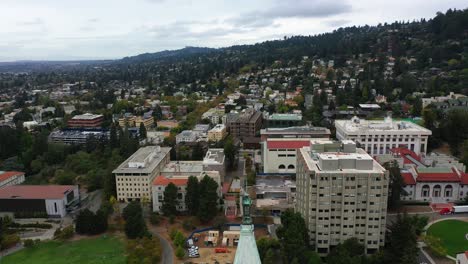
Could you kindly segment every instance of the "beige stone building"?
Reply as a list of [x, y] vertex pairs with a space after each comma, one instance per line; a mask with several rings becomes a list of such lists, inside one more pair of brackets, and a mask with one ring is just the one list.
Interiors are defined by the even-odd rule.
[[217, 142], [223, 139], [227, 135], [227, 131], [226, 126], [222, 124], [219, 124], [215, 126], [215, 127], [208, 131], [208, 135], [207, 137], [209, 141], [212, 141]]
[[116, 178], [117, 200], [126, 202], [136, 200], [138, 201], [144, 198], [151, 200], [152, 186], [152, 182], [166, 164], [170, 162], [170, 148], [155, 146], [148, 146], [141, 148], [125, 161], [116, 168], [113, 172]]
[[311, 145], [298, 149], [298, 161], [296, 183], [296, 209], [304, 218], [309, 231], [310, 243], [315, 246], [318, 253], [322, 255], [328, 254], [332, 248], [350, 238], [354, 237], [366, 247], [366, 253], [373, 253], [384, 245], [388, 186], [388, 174], [385, 169], [362, 149], [356, 147], [355, 143], [349, 140], [338, 142], [326, 140], [311, 140]]

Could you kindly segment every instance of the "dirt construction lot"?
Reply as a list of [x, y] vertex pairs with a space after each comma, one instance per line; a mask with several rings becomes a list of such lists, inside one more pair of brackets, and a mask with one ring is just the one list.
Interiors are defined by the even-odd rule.
[[225, 264], [232, 263], [234, 262], [235, 252], [236, 252], [236, 248], [228, 248], [228, 253], [215, 253], [213, 247], [209, 247], [205, 248], [200, 248], [199, 251], [200, 257], [198, 258], [186, 259], [183, 261], [177, 263], [193, 263], [200, 264], [204, 263], [211, 264], [216, 262], [214, 261], [217, 261], [221, 264]]

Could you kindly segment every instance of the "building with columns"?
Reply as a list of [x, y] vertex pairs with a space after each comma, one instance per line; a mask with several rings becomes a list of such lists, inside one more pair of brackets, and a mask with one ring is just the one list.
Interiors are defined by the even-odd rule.
[[336, 136], [338, 140], [353, 140], [362, 148], [372, 156], [382, 155], [387, 153], [391, 149], [401, 147], [405, 147], [418, 154], [422, 153], [425, 154], [427, 150], [428, 138], [433, 132], [423, 127], [408, 121], [394, 121], [391, 117], [387, 117], [383, 120], [372, 121], [359, 119], [358, 117], [354, 117], [350, 120], [335, 120], [336, 132]]
[[419, 155], [412, 151], [405, 148], [396, 148], [389, 151], [389, 154], [377, 158], [380, 164], [384, 164], [390, 161], [395, 161], [398, 165], [400, 169], [400, 173], [406, 186], [402, 187], [404, 191], [401, 195], [401, 199], [407, 201], [412, 201], [438, 203], [456, 202], [464, 199], [468, 193], [468, 175], [466, 172], [466, 166], [455, 158], [446, 154], [432, 153], [425, 155]]

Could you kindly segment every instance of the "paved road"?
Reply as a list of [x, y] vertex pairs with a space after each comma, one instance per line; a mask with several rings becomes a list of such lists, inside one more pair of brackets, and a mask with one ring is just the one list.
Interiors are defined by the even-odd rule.
[[427, 256], [423, 253], [422, 249], [419, 249], [417, 259], [417, 263], [420, 264], [434, 264], [434, 263], [431, 259], [427, 258]]
[[174, 263], [173, 254], [174, 256], [172, 247], [168, 241], [156, 232], [153, 232], [153, 234], [157, 236], [159, 239], [161, 243], [162, 251], [162, 262], [160, 262], [166, 264], [170, 264]]
[[[416, 215], [425, 216], [429, 217], [429, 222], [432, 222], [441, 219], [459, 218], [462, 217], [468, 217], [468, 213], [453, 214], [447, 215], [441, 215], [437, 212], [420, 212], [418, 213], [407, 213], [410, 215]], [[387, 225], [391, 225], [397, 218], [397, 214], [387, 214]]]

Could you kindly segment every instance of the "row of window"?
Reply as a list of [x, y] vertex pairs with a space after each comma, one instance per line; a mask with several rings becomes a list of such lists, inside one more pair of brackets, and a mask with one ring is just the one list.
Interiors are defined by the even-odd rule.
[[148, 191], [148, 189], [146, 188], [140, 188], [142, 189], [138, 188], [117, 188], [118, 191]]

